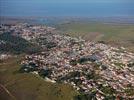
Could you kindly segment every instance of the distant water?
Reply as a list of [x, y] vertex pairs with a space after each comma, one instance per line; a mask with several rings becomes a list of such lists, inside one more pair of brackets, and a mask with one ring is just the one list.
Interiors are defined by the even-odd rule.
[[69, 4], [63, 3], [46, 3], [48, 4], [42, 3], [37, 4], [25, 3], [7, 2], [1, 2], [0, 7], [0, 15], [3, 16], [77, 16], [81, 17], [82, 16], [86, 17], [90, 16], [94, 17], [103, 16], [134, 16], [134, 3], [100, 3], [67, 3]]

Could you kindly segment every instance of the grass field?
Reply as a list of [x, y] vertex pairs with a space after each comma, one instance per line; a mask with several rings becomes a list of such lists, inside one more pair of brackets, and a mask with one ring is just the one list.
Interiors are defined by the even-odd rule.
[[[70, 85], [64, 84], [55, 84], [44, 81], [41, 77], [38, 77], [32, 74], [28, 73], [18, 73], [20, 60], [22, 58], [12, 58], [14, 59], [9, 59], [6, 61], [2, 63], [0, 63], [0, 100], [73, 100], [73, 97], [78, 94]], [[6, 91], [1, 87], [3, 86], [7, 91]]]
[[65, 33], [70, 34], [72, 36], [77, 37], [81, 36], [83, 38], [87, 40], [95, 41], [99, 41], [102, 40], [114, 45], [124, 46], [130, 48], [128, 49], [134, 50], [134, 25], [130, 24], [131, 25], [127, 24], [111, 23], [92, 22], [71, 22], [69, 23], [61, 24], [57, 26], [57, 30], [58, 29], [64, 32]]

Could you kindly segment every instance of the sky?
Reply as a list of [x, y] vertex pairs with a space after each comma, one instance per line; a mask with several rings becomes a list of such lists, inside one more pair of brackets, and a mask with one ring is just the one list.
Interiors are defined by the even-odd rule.
[[32, 2], [39, 3], [37, 2], [44, 3], [93, 3], [91, 2], [98, 3], [111, 3], [124, 2], [132, 3], [133, 2], [134, 4], [134, 0], [0, 0], [2, 2], [22, 2], [20, 3], [24, 2], [22, 3], [27, 2], [34, 3]]
[[3, 16], [134, 16], [134, 0], [0, 0], [0, 15]]

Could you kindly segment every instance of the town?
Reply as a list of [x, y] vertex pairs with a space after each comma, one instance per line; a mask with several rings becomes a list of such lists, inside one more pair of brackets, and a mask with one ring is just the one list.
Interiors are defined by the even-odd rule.
[[[0, 34], [4, 34], [6, 32], [11, 32], [12, 35], [18, 36], [25, 39], [30, 42], [42, 47], [43, 50], [41, 52], [30, 54], [26, 54], [24, 58], [21, 63], [20, 72], [34, 73], [55, 84], [56, 83], [62, 83], [69, 84], [82, 94], [85, 94], [92, 98], [96, 98], [98, 100], [103, 100], [107, 98], [112, 98], [112, 100], [116, 98], [118, 98], [128, 100], [134, 99], [134, 95], [132, 91], [134, 91], [134, 54], [130, 52], [129, 52], [123, 47], [114, 47], [101, 41], [97, 42], [86, 41], [84, 40], [80, 37], [78, 38], [72, 37], [67, 34], [59, 34], [55, 28], [45, 26], [41, 25], [30, 25], [26, 23], [17, 23], [19, 24], [9, 25], [1, 25], [0, 28]], [[6, 58], [7, 57], [8, 59], [9, 54], [2, 54], [4, 53], [0, 54], [0, 59]], [[4, 43], [4, 41], [0, 41], [0, 44]]]

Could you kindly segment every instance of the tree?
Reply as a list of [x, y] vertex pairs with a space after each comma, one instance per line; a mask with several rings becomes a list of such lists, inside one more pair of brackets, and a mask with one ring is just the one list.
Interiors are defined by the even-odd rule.
[[38, 72], [41, 77], [46, 78], [44, 77], [49, 77], [51, 75], [52, 71], [49, 69], [40, 69], [42, 70], [38, 70], [40, 71]]

